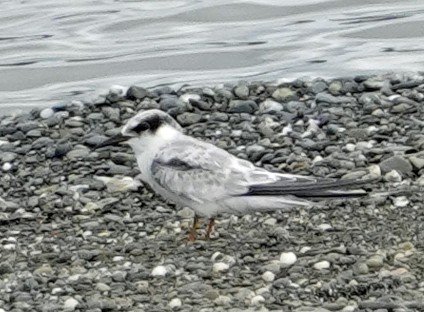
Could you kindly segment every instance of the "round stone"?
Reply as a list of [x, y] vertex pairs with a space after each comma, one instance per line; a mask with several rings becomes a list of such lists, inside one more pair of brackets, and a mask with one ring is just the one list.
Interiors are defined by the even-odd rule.
[[10, 170], [12, 168], [12, 164], [11, 164], [8, 162], [4, 163], [2, 166], [2, 170], [6, 172]]
[[164, 277], [168, 272], [167, 268], [164, 266], [158, 265], [160, 266], [157, 266], [152, 270], [151, 275], [154, 277]]
[[51, 108], [47, 108], [43, 109], [40, 113], [40, 117], [43, 119], [47, 119], [53, 116], [54, 114], [54, 110]]
[[174, 298], [169, 302], [168, 306], [173, 310], [178, 310], [182, 305], [182, 301], [178, 298]]
[[281, 254], [280, 258], [280, 262], [282, 267], [289, 267], [293, 265], [297, 260], [297, 255], [292, 252], [285, 252]]
[[228, 270], [230, 266], [226, 263], [222, 262], [218, 262], [213, 264], [213, 272], [217, 273], [226, 271]]
[[262, 274], [262, 279], [267, 282], [271, 282], [274, 281], [275, 277], [275, 274], [273, 272], [267, 271]]
[[313, 267], [317, 270], [321, 270], [330, 268], [330, 262], [325, 260], [323, 261], [322, 261], [315, 263]]

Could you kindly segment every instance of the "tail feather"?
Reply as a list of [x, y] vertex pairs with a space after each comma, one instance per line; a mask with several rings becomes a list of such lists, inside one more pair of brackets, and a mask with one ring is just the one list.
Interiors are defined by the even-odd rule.
[[271, 183], [251, 185], [246, 193], [242, 194], [242, 196], [275, 196], [292, 195], [303, 198], [311, 198], [315, 197], [320, 198], [345, 197], [358, 197], [366, 195], [365, 190], [358, 190], [344, 191], [340, 189], [360, 186], [372, 182], [374, 182], [378, 179], [356, 180], [327, 180], [319, 181], [321, 180], [302, 182], [284, 180]]

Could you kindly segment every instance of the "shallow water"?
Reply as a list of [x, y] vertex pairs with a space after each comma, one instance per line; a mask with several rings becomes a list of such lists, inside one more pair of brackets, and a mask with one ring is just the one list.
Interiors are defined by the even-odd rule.
[[242, 1], [170, 0], [166, 1], [78, 0], [65, 2], [49, 0], [28, 1], [3, 0], [0, 15], [0, 113], [18, 108], [27, 109], [36, 106], [45, 106], [77, 99], [89, 99], [94, 94], [115, 84], [151, 87], [159, 85], [179, 85], [186, 83], [201, 85], [243, 80], [269, 80], [307, 76], [331, 77], [391, 71], [415, 71], [424, 69], [424, 0], [418, 0], [333, 0], [248, 0]]

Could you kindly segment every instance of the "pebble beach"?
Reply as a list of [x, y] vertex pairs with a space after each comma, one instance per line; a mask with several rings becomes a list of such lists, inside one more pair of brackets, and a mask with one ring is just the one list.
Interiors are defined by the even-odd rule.
[[[146, 89], [141, 86], [112, 86], [109, 92], [90, 102], [75, 101], [22, 114], [0, 115], [0, 311], [86, 311], [93, 312], [116, 311], [191, 311], [195, 312], [244, 311], [338, 311], [345, 312], [362, 311], [395, 312], [424, 310], [424, 73], [394, 73], [327, 79], [300, 78], [296, 80], [275, 82], [249, 81], [214, 86]], [[380, 178], [379, 182], [364, 187], [377, 195], [357, 199], [329, 202], [313, 208], [238, 216], [224, 215], [218, 218], [210, 240], [186, 241], [194, 213], [188, 208], [178, 209], [150, 191], [140, 180], [133, 152], [125, 145], [95, 150], [95, 146], [120, 131], [123, 124], [138, 111], [157, 108], [172, 114], [188, 134], [216, 145], [237, 156], [273, 171], [333, 178], [353, 179]]]

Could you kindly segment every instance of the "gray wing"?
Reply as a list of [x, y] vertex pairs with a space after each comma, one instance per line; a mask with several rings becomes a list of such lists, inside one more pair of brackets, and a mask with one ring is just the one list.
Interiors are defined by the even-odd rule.
[[240, 159], [213, 145], [190, 138], [187, 138], [163, 147], [155, 156], [151, 168], [151, 170], [154, 181], [167, 191], [180, 196], [185, 197], [200, 203], [207, 201], [212, 201], [221, 200], [231, 196], [241, 195], [248, 192], [250, 183], [270, 183], [278, 180], [275, 175], [263, 169], [257, 168], [247, 161]]

